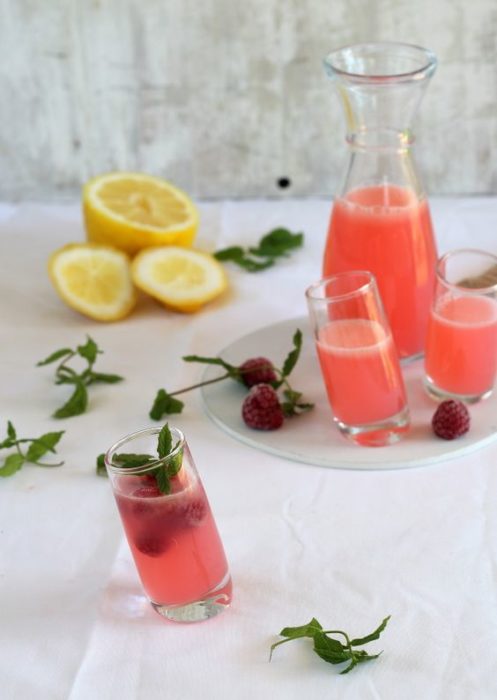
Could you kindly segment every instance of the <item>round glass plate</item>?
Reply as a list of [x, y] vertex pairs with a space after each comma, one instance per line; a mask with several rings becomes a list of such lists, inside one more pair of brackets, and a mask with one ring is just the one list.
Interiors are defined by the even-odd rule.
[[[303, 400], [314, 403], [314, 409], [305, 414], [285, 420], [283, 427], [274, 431], [257, 431], [247, 427], [241, 417], [241, 405], [247, 390], [238, 383], [228, 380], [202, 387], [201, 392], [206, 411], [210, 418], [229, 434], [247, 445], [290, 460], [333, 468], [354, 469], [390, 469], [416, 467], [444, 461], [470, 453], [495, 440], [497, 436], [497, 391], [486, 400], [470, 407], [472, 425], [469, 432], [460, 438], [448, 441], [436, 437], [431, 430], [431, 419], [437, 404], [427, 396], [423, 387], [423, 360], [418, 360], [403, 367], [403, 371], [411, 414], [411, 429], [405, 438], [398, 443], [384, 447], [366, 447], [354, 445], [341, 436], [334, 424], [323, 384], [309, 324], [307, 318], [295, 318], [262, 328], [242, 337], [222, 350], [219, 354], [224, 360], [236, 365], [250, 357], [265, 356], [281, 367], [287, 354], [293, 347], [292, 340], [295, 329], [300, 328], [303, 334], [303, 345], [300, 358], [290, 377], [290, 382], [293, 389], [303, 392]], [[220, 367], [207, 366], [203, 379], [211, 379], [220, 374]]]

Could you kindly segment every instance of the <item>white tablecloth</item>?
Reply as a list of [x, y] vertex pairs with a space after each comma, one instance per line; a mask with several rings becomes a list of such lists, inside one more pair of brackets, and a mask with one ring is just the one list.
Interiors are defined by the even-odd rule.
[[[200, 207], [202, 219], [197, 245], [210, 250], [236, 243], [251, 244], [277, 224], [305, 232], [305, 247], [272, 269], [255, 275], [229, 267], [230, 292], [194, 316], [177, 315], [144, 298], [131, 318], [115, 324], [94, 323], [65, 307], [53, 291], [45, 271], [48, 254], [66, 242], [84, 240], [79, 206], [3, 205], [0, 209], [0, 440], [9, 418], [22, 435], [31, 436], [50, 430], [66, 430], [58, 450], [66, 465], [49, 471], [29, 465], [0, 483], [0, 695], [4, 700], [59, 699], [237, 698], [242, 699], [319, 697], [360, 700], [483, 700], [497, 697], [497, 443], [461, 458], [418, 469], [363, 472], [325, 468], [287, 461], [244, 445], [227, 435], [205, 416], [198, 393], [185, 395], [185, 412], [174, 420], [185, 431], [203, 479], [224, 541], [233, 576], [234, 600], [230, 610], [205, 623], [183, 626], [165, 622], [145, 603], [122, 531], [108, 481], [95, 475], [95, 457], [116, 439], [151, 422], [147, 414], [157, 388], [177, 389], [198, 379], [202, 368], [180, 360], [187, 353], [213, 354], [242, 335], [267, 324], [306, 313], [303, 289], [318, 277], [330, 203], [314, 201], [204, 203]], [[79, 345], [89, 333], [104, 350], [97, 363], [101, 371], [117, 372], [127, 379], [119, 385], [93, 387], [87, 414], [58, 422], [49, 416], [63, 402], [67, 388], [53, 385], [51, 366], [36, 369], [35, 364], [58, 347]], [[269, 647], [283, 626], [303, 624], [315, 616], [328, 628], [343, 629], [358, 637], [370, 631], [389, 613], [392, 618], [380, 641], [370, 644], [372, 650], [384, 650], [382, 657], [343, 676], [313, 655], [309, 643], [301, 640], [279, 648], [268, 664]], [[469, 245], [497, 251], [497, 199], [431, 200], [439, 250]]]

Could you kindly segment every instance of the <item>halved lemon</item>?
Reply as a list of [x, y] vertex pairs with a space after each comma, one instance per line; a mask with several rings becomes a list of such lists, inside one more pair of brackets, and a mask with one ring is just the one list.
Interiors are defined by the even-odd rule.
[[223, 267], [212, 255], [193, 249], [170, 246], [142, 250], [133, 260], [131, 266], [132, 278], [136, 286], [173, 309], [187, 313], [195, 312], [204, 305], [218, 296], [227, 288], [227, 278]]
[[92, 244], [69, 244], [53, 252], [49, 260], [48, 268], [51, 281], [62, 300], [75, 310], [91, 318], [101, 321], [116, 321], [128, 315], [135, 305], [137, 296], [131, 279], [129, 258], [124, 252], [109, 247]]
[[198, 213], [193, 203], [185, 193], [167, 181], [159, 178], [139, 173], [116, 172], [98, 176], [87, 182], [83, 189], [83, 211], [88, 241], [117, 247], [131, 255], [146, 247], [168, 245], [191, 246], [198, 228]]

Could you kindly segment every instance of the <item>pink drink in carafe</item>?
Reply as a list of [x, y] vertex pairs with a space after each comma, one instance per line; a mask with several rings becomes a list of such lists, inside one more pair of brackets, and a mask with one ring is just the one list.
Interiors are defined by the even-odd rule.
[[414, 140], [410, 130], [410, 124], [425, 89], [436, 68], [436, 59], [431, 52], [416, 46], [392, 42], [381, 42], [352, 46], [332, 52], [325, 60], [326, 70], [337, 86], [345, 108], [349, 159], [345, 177], [333, 207], [323, 259], [323, 277], [349, 270], [367, 270], [375, 275], [398, 353], [401, 358], [412, 358], [423, 354], [430, 308], [434, 291], [437, 254], [428, 204], [412, 158], [411, 147]]
[[376, 276], [380, 293], [400, 357], [407, 357], [418, 354], [424, 346], [429, 313], [434, 291], [434, 273], [437, 257], [434, 241], [430, 214], [426, 199], [419, 200], [413, 191], [403, 187], [389, 185], [365, 187], [353, 190], [334, 202], [323, 266], [323, 277], [351, 269], [367, 269]]

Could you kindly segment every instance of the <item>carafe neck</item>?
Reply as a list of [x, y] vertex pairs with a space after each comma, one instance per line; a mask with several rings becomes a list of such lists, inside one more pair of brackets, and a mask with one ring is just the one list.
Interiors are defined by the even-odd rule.
[[436, 68], [436, 58], [432, 52], [417, 46], [393, 42], [378, 42], [351, 46], [331, 52], [325, 59], [325, 70], [334, 83], [342, 100], [347, 126], [347, 141], [359, 147], [408, 147], [412, 142], [411, 125], [427, 86]]

